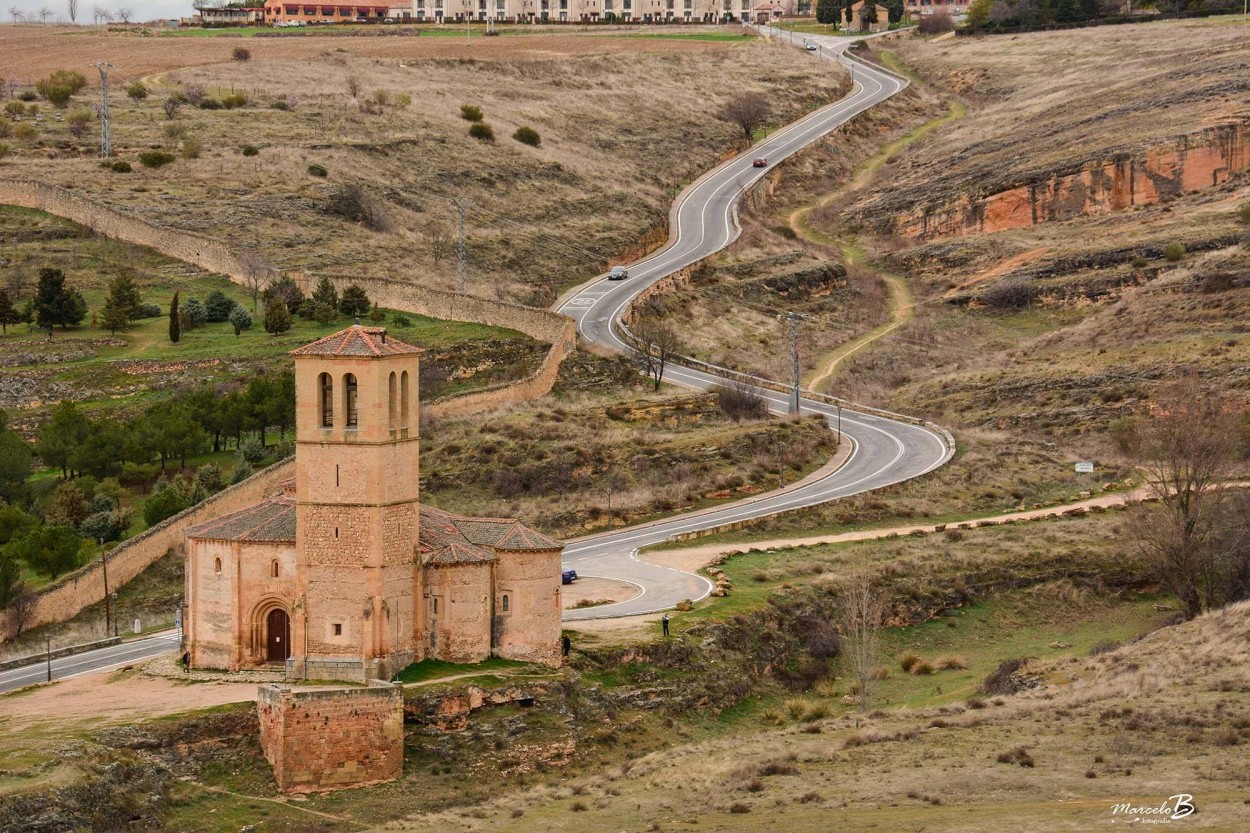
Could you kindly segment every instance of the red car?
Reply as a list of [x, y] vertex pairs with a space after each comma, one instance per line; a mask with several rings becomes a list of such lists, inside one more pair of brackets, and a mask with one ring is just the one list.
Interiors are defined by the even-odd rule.
[[768, 166], [768, 161], [766, 157], [760, 157], [753, 160], [753, 167], [758, 168], [763, 168]]

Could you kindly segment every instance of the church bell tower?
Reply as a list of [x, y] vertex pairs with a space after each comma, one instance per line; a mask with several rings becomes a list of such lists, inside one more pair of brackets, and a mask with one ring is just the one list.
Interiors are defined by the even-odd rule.
[[387, 679], [414, 660], [414, 589], [416, 585], [419, 500], [418, 372], [421, 349], [388, 337], [385, 328], [356, 325], [294, 350], [296, 398], [296, 600], [293, 612], [288, 677], [314, 679]]

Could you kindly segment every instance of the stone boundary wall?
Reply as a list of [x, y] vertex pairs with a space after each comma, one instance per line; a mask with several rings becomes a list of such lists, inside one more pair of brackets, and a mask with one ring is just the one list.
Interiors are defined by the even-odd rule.
[[[122, 542], [106, 554], [110, 592], [126, 584], [171, 549], [182, 547], [184, 530], [188, 527], [250, 506], [279, 491], [281, 482], [294, 476], [293, 460], [288, 459], [275, 464], [234, 485]], [[27, 628], [70, 619], [87, 607], [103, 599], [104, 580], [101, 562], [97, 559], [41, 588], [32, 620], [27, 624]], [[0, 641], [10, 638], [14, 629], [10, 618], [5, 616], [0, 625]]]
[[[572, 319], [552, 311], [380, 278], [352, 277], [382, 305], [436, 318], [456, 320], [514, 329], [552, 346], [538, 370], [527, 378], [426, 405], [430, 416], [460, 415], [526, 401], [548, 393], [556, 379], [561, 361], [576, 347], [576, 329]], [[202, 235], [164, 227], [105, 206], [68, 189], [27, 180], [0, 180], [0, 203], [41, 210], [83, 225], [102, 235], [154, 249], [163, 254], [224, 275], [236, 283], [245, 283], [245, 276], [257, 269], [226, 245]]]
[[285, 793], [310, 793], [379, 783], [401, 777], [403, 769], [403, 738], [404, 710], [402, 685], [373, 680], [365, 687], [301, 690], [278, 684], [259, 686], [257, 704], [261, 745], [274, 773], [279, 789]]

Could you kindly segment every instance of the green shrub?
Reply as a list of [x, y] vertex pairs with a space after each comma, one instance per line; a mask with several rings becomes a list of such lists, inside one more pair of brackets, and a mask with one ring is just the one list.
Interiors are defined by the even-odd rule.
[[540, 146], [541, 140], [540, 136], [537, 131], [532, 128], [525, 126], [517, 128], [513, 135], [513, 139], [521, 143], [534, 147]]
[[63, 107], [73, 95], [82, 90], [86, 85], [86, 78], [82, 73], [72, 70], [58, 70], [49, 76], [36, 82], [36, 91], [44, 98], [58, 107]]
[[199, 109], [213, 111], [223, 109], [223, 105], [221, 101], [212, 97], [204, 97], [197, 106]]
[[494, 142], [494, 137], [493, 130], [490, 125], [484, 122], [474, 122], [469, 129], [470, 136], [484, 142]]
[[34, 92], [28, 91], [22, 91], [18, 96], [19, 100], [23, 102], [31, 102], [36, 100], [37, 96]]
[[8, 156], [11, 152], [11, 148], [8, 144], [4, 143], [0, 143], [0, 160], [1, 160]]
[[127, 95], [134, 100], [142, 100], [147, 98], [149, 94], [148, 88], [140, 81], [136, 80], [125, 88]]
[[132, 166], [127, 160], [117, 160], [109, 166], [112, 171], [118, 173], [128, 173], [132, 172]]
[[324, 166], [317, 164], [310, 164], [307, 169], [307, 171], [310, 175], [321, 178], [324, 178], [328, 176], [328, 171]]
[[240, 92], [229, 95], [222, 98], [221, 103], [222, 107], [228, 110], [243, 107], [247, 105], [248, 99], [245, 93]]
[[249, 144], [250, 145], [244, 145], [241, 150], [242, 155], [246, 157], [253, 157], [259, 155], [259, 149], [254, 146]]
[[171, 154], [163, 151], [153, 150], [139, 153], [139, 161], [146, 167], [155, 169], [161, 167], [174, 161], [175, 157]]
[[52, 104], [59, 108], [66, 106], [72, 96], [72, 92], [69, 87], [57, 85], [48, 87], [43, 94], [43, 97]]
[[1164, 250], [1165, 259], [1171, 262], [1177, 262], [1183, 259], [1186, 254], [1186, 249], [1184, 245], [1179, 243], [1173, 243], [1167, 245]]
[[1240, 223], [1250, 225], [1250, 202], [1241, 204], [1237, 209], [1236, 214]]
[[936, 669], [932, 663], [926, 660], [919, 660], [910, 668], [910, 673], [914, 675], [930, 675], [934, 674]]
[[460, 108], [461, 117], [467, 121], [474, 122], [481, 122], [483, 118], [483, 111], [479, 106], [466, 104], [462, 104]]
[[25, 114], [25, 105], [18, 101], [10, 101], [5, 104], [4, 111], [7, 116], [20, 116]]
[[373, 95], [373, 99], [376, 104], [384, 107], [390, 103], [390, 96], [387, 91], [379, 89], [374, 91]]
[[288, 111], [291, 109], [289, 103], [284, 99], [280, 99], [273, 102], [269, 105], [271, 109], [284, 111]]
[[191, 159], [198, 158], [202, 152], [203, 144], [201, 140], [197, 138], [187, 138], [182, 142], [181, 155], [186, 159]]
[[396, 108], [403, 109], [409, 107], [412, 101], [411, 96], [405, 93], [401, 93], [394, 96], [392, 103]]
[[251, 53], [248, 48], [241, 46], [236, 46], [232, 51], [232, 57], [234, 61], [245, 62], [251, 59]]
[[1148, 262], [1143, 256], [1135, 256], [1130, 263], [1133, 268], [1140, 269], [1147, 266]]

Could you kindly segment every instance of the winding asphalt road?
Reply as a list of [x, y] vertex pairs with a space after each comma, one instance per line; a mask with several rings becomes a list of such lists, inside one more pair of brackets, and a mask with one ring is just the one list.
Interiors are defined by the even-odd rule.
[[[637, 550], [683, 533], [818, 504], [921, 476], [945, 463], [953, 453], [944, 435], [923, 426], [842, 409], [840, 421], [843, 439], [852, 443], [850, 458], [836, 471], [787, 491], [706, 511], [570, 542], [564, 550], [563, 566], [584, 575], [624, 580], [640, 588], [640, 594], [624, 602], [564, 612], [565, 621], [626, 616], [670, 609], [683, 599], [700, 600], [713, 588], [704, 577], [639, 561]], [[679, 196], [670, 214], [670, 244], [661, 251], [629, 266], [628, 280], [611, 282], [604, 275], [560, 300], [558, 310], [574, 318], [582, 338], [620, 352], [632, 351], [613, 328], [630, 302], [651, 284], [728, 246], [739, 234], [735, 210], [743, 193], [783, 159], [796, 153], [864, 111], [903, 90], [906, 80], [846, 56], [845, 51], [855, 39], [808, 35], [821, 49], [812, 55], [853, 67], [854, 85], [848, 96], [799, 120], [701, 177]], [[725, 383], [722, 377], [670, 364], [664, 381], [698, 390]], [[801, 412], [822, 414], [835, 423], [838, 407], [804, 397]], [[788, 409], [787, 395], [762, 389], [772, 411], [783, 415]], [[767, 157], [768, 168], [755, 168], [751, 162], [758, 157]]]
[[[565, 621], [626, 616], [672, 609], [681, 599], [701, 600], [713, 587], [700, 576], [639, 561], [637, 550], [683, 533], [815, 505], [920, 476], [944, 464], [953, 452], [943, 435], [929, 428], [843, 409], [839, 418], [843, 440], [852, 443], [849, 458], [835, 471], [791, 489], [692, 514], [570, 542], [564, 551], [563, 564], [583, 575], [611, 578], [635, 584], [641, 592], [626, 602], [564, 612]], [[662, 251], [629, 266], [630, 279], [611, 283], [602, 276], [559, 302], [558, 310], [573, 317], [583, 338], [621, 352], [631, 351], [612, 329], [629, 302], [649, 285], [728, 246], [739, 236], [735, 208], [744, 192], [779, 163], [871, 107], [895, 95], [906, 86], [906, 81], [844, 55], [854, 39], [807, 35], [822, 48], [812, 56], [852, 66], [855, 82], [848, 96], [801, 119], [699, 178], [678, 197], [672, 208], [670, 242]], [[177, 649], [179, 634], [172, 632], [52, 661], [52, 677], [56, 679], [122, 665]], [[665, 373], [666, 382], [704, 390], [724, 382], [722, 377], [672, 365]], [[43, 681], [48, 669], [41, 663], [0, 673], [0, 692]], [[833, 425], [838, 416], [836, 406], [803, 398], [801, 411], [825, 415]], [[761, 389], [773, 413], [786, 414], [788, 406], [786, 395]], [[762, 156], [769, 160], [768, 168], [753, 168], [752, 159]]]

